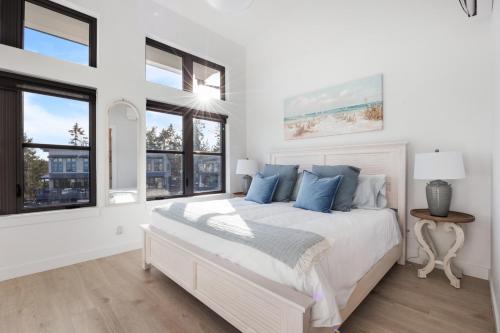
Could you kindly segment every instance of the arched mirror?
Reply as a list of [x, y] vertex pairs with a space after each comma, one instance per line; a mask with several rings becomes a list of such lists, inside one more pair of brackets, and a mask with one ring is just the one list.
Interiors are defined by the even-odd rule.
[[108, 115], [108, 135], [109, 178], [109, 204], [120, 204], [138, 202], [138, 144], [139, 122], [139, 115], [137, 109], [130, 103], [126, 101], [117, 101], [109, 108]]

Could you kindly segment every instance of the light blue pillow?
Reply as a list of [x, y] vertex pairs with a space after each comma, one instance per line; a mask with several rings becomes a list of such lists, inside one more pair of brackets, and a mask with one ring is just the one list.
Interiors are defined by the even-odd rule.
[[261, 204], [270, 203], [276, 190], [279, 180], [279, 175], [273, 175], [266, 177], [260, 173], [257, 173], [253, 178], [249, 189], [245, 198], [245, 200], [256, 202]]
[[294, 207], [320, 212], [327, 213], [331, 212], [331, 208], [338, 190], [344, 177], [340, 175], [333, 177], [329, 177], [321, 178], [317, 175], [307, 171], [303, 172], [302, 180], [296, 201]]
[[272, 201], [281, 202], [288, 202], [292, 194], [293, 189], [296, 183], [298, 175], [298, 165], [284, 165], [266, 164], [262, 173], [264, 176], [279, 175], [279, 181], [278, 186], [274, 195]]
[[344, 176], [332, 208], [334, 210], [348, 212], [351, 208], [355, 192], [358, 185], [358, 179], [361, 169], [352, 166], [346, 165], [323, 166], [317, 165], [313, 165], [312, 172], [316, 174], [320, 177], [334, 177], [338, 175], [342, 175]]

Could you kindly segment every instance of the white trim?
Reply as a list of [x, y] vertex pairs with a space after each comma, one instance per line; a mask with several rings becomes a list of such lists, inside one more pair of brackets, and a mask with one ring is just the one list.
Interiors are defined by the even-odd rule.
[[489, 284], [490, 282], [490, 292], [492, 300], [493, 314], [494, 314], [496, 333], [500, 333], [500, 317], [498, 305], [497, 301], [495, 295], [496, 297], [495, 289], [494, 280], [490, 279]]
[[174, 198], [169, 198], [157, 200], [152, 200], [146, 201], [146, 210], [150, 211], [155, 208], [166, 204], [172, 201], [190, 202], [201, 201], [211, 200], [226, 199], [231, 195], [227, 193], [216, 193], [214, 194], [206, 194], [191, 196], [182, 197]]
[[101, 215], [101, 209], [98, 207], [82, 207], [84, 208], [70, 209], [72, 210], [64, 209], [47, 211], [16, 214], [8, 215], [0, 217], [0, 229], [7, 228], [14, 228], [22, 226], [67, 221], [75, 221], [83, 219], [98, 217]]
[[142, 241], [126, 243], [108, 247], [100, 248], [88, 251], [79, 252], [71, 254], [54, 257], [15, 266], [9, 266], [0, 269], [0, 281], [2, 281], [18, 277], [45, 271], [62, 267], [90, 260], [113, 255], [124, 252], [140, 249], [142, 246]]

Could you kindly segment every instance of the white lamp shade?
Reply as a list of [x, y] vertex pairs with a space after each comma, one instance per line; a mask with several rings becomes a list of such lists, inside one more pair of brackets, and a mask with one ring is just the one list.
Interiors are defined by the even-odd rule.
[[415, 155], [414, 175], [414, 179], [429, 180], [461, 179], [465, 177], [465, 172], [462, 153], [458, 152], [434, 152], [432, 153], [420, 153]]
[[237, 161], [236, 174], [241, 175], [247, 175], [254, 176], [258, 171], [258, 165], [256, 161], [252, 160], [245, 159], [241, 159]]

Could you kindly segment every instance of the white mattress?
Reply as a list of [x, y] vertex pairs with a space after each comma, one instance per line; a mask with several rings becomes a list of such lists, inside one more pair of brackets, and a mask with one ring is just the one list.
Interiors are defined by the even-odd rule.
[[356, 209], [349, 212], [334, 211], [330, 214], [321, 213], [294, 208], [292, 203], [275, 203], [263, 205], [247, 201], [241, 198], [188, 203], [184, 214], [204, 215], [211, 213], [227, 213], [232, 212], [241, 216], [241, 224], [246, 219], [261, 223], [310, 231], [325, 237], [331, 243], [331, 249], [307, 274], [300, 274], [281, 262], [268, 255], [250, 247], [220, 238], [166, 218], [153, 210], [151, 225], [167, 233], [229, 260], [274, 281], [290, 286], [313, 297], [315, 301], [312, 310], [312, 324], [316, 327], [330, 327], [340, 325], [342, 321], [339, 310], [345, 306], [358, 281], [391, 249], [401, 242], [401, 236], [395, 212], [390, 209], [376, 210], [368, 210]]

